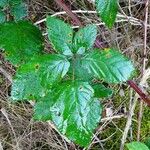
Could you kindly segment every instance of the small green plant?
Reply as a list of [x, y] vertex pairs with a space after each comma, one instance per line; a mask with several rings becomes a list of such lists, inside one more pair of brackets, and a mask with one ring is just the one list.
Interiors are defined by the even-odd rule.
[[0, 0], [0, 23], [4, 23], [5, 22], [7, 17], [5, 17], [9, 14], [11, 16], [13, 16], [14, 20], [16, 20], [17, 21], [22, 19], [27, 16], [27, 9], [26, 4], [22, 1], [24, 0]]
[[42, 54], [43, 46], [43, 38], [39, 30], [33, 25], [26, 21], [12, 22], [8, 22], [0, 25], [0, 46], [3, 50], [7, 60], [11, 62], [15, 65], [19, 66], [13, 81], [11, 93], [11, 99], [14, 101], [22, 101], [31, 100], [35, 101], [34, 112], [33, 118], [36, 120], [43, 121], [51, 120], [57, 127], [61, 133], [65, 135], [71, 140], [80, 145], [85, 147], [88, 146], [91, 140], [95, 129], [100, 121], [102, 112], [102, 106], [100, 102], [101, 98], [112, 96], [112, 90], [104, 86], [101, 82], [112, 83], [121, 83], [126, 81], [134, 74], [134, 68], [132, 62], [125, 57], [117, 50], [113, 48], [101, 49], [97, 49], [93, 48], [94, 43], [97, 35], [97, 27], [94, 25], [88, 25], [80, 29], [76, 32], [72, 29], [70, 25], [57, 18], [47, 17], [47, 25], [48, 37], [55, 51], [53, 54]]

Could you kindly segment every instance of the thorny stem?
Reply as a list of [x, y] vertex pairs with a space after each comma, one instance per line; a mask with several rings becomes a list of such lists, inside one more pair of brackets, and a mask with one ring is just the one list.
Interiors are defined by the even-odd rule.
[[[77, 14], [73, 14], [72, 12], [68, 7], [63, 1], [64, 0], [55, 0], [55, 1], [59, 6], [63, 8], [64, 11], [66, 11], [66, 13], [78, 24], [76, 25], [83, 26], [81, 22], [76, 15]], [[126, 82], [130, 85], [131, 89], [132, 88], [138, 93], [141, 98], [141, 100], [143, 100], [149, 107], [150, 105], [150, 100], [148, 96], [135, 84], [137, 83], [133, 83], [135, 82], [131, 80]], [[95, 44], [97, 48], [101, 48], [102, 46], [100, 45], [98, 40], [96, 40]]]

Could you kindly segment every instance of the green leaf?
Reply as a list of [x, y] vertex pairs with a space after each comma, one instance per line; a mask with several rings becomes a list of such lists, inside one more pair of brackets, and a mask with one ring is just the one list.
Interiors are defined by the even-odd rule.
[[105, 98], [112, 96], [113, 93], [111, 89], [110, 88], [106, 88], [103, 84], [97, 83], [95, 84], [93, 84], [91, 85], [94, 90], [94, 97], [100, 98], [104, 98], [107, 97]]
[[41, 81], [38, 75], [35, 74], [35, 72], [27, 72], [26, 74], [19, 71], [15, 77], [13, 81], [11, 92], [11, 97], [10, 97], [12, 101], [18, 101], [33, 100], [37, 100], [41, 97], [45, 96], [45, 95], [48, 90], [41, 85]]
[[11, 14], [13, 15], [15, 20], [17, 21], [22, 19], [27, 16], [27, 8], [25, 3], [20, 3], [20, 4], [12, 6], [10, 10]]
[[150, 149], [150, 137], [148, 138], [144, 141], [144, 142], [146, 146]]
[[2, 7], [2, 8], [8, 5], [8, 0], [0, 0], [0, 7]]
[[86, 82], [75, 81], [73, 82], [69, 81], [61, 84], [54, 88], [51, 93], [42, 99], [37, 103], [36, 102], [35, 110], [34, 119], [39, 120], [52, 120], [59, 130], [60, 132], [64, 134], [70, 139], [76, 143], [80, 145], [85, 147], [88, 146], [92, 138], [94, 129], [96, 128], [99, 121], [100, 121], [102, 110], [100, 103], [97, 99], [92, 99], [94, 92], [91, 86]]
[[47, 17], [47, 21], [48, 35], [50, 42], [51, 40], [52, 45], [56, 51], [62, 54], [67, 55], [72, 55], [71, 49], [72, 45], [73, 31], [70, 25], [65, 23], [61, 20], [53, 17]]
[[11, 22], [5, 23], [0, 25], [0, 48], [4, 50], [6, 55], [6, 59], [10, 61], [12, 63], [16, 65], [16, 64], [20, 64], [26, 62], [36, 55], [39, 54], [41, 54], [42, 49], [43, 51], [43, 46], [44, 40], [42, 35], [39, 29], [30, 23], [26, 21], [20, 21], [16, 23], [15, 22]]
[[[80, 58], [79, 57], [77, 62], [78, 64], [75, 63], [75, 76], [79, 79], [86, 79], [94, 78], [103, 80], [108, 83], [118, 83], [127, 81], [132, 76], [134, 72], [134, 68], [132, 62], [119, 52], [113, 49], [109, 49], [105, 50], [96, 49], [92, 51], [85, 54], [83, 57]], [[77, 65], [78, 67], [76, 67]]]
[[24, 0], [8, 0], [10, 5], [13, 6], [14, 5], [18, 5], [24, 2], [22, 1]]
[[80, 29], [75, 35], [73, 42], [74, 46], [74, 50], [72, 50], [76, 53], [77, 52], [78, 54], [82, 54], [87, 50], [91, 48], [93, 46], [96, 39], [97, 33], [97, 29], [96, 25], [89, 25], [85, 27]]
[[13, 83], [12, 88], [11, 96], [12, 100], [16, 101], [19, 100], [36, 99], [36, 100], [40, 97], [42, 97], [46, 95], [46, 94], [50, 89], [53, 84], [59, 82], [66, 74], [69, 68], [70, 64], [66, 59], [64, 56], [58, 55], [43, 55], [34, 58], [29, 62], [26, 64], [22, 65], [20, 69], [18, 70]]
[[100, 15], [103, 22], [110, 28], [112, 27], [116, 19], [118, 8], [118, 0], [96, 0], [96, 5], [97, 11]]
[[6, 16], [4, 12], [0, 11], [0, 23], [4, 23], [6, 19]]
[[138, 142], [134, 142], [126, 144], [127, 148], [130, 150], [149, 150], [149, 149], [144, 143]]
[[70, 77], [71, 78], [75, 78], [77, 80], [81, 80], [87, 82], [93, 79], [93, 76], [91, 74], [87, 73], [87, 69], [82, 66], [82, 57], [81, 55], [77, 55], [75, 59], [71, 59], [70, 62], [70, 66], [68, 74]]

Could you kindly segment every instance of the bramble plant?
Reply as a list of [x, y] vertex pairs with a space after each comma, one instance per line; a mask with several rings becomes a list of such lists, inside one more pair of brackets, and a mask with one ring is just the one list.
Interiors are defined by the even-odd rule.
[[[43, 37], [39, 29], [27, 21], [7, 22], [0, 25], [0, 47], [3, 51], [6, 58], [8, 60], [18, 68], [12, 84], [11, 97], [12, 101], [24, 101], [31, 100], [35, 101], [34, 112], [33, 118], [36, 120], [43, 121], [51, 120], [56, 126], [62, 134], [66, 135], [69, 139], [84, 147], [88, 146], [92, 138], [93, 133], [101, 119], [102, 111], [102, 106], [100, 102], [100, 99], [112, 96], [112, 90], [104, 86], [103, 82], [115, 84], [125, 82], [134, 75], [134, 68], [131, 61], [114, 48], [98, 49], [93, 47], [97, 34], [97, 29], [96, 25], [91, 24], [81, 28], [76, 32], [72, 29], [70, 25], [57, 18], [51, 17], [48, 16], [46, 21], [48, 36], [52, 46], [55, 51], [53, 54], [43, 54], [44, 47], [43, 44], [44, 42]], [[111, 28], [113, 22], [106, 24]]]
[[[13, 101], [24, 100], [35, 100], [36, 102], [34, 109], [34, 119], [42, 121], [50, 120], [54, 122], [58, 129], [69, 138], [82, 146], [86, 146], [90, 143], [94, 130], [97, 126], [100, 120], [102, 111], [102, 107], [98, 98], [103, 98], [112, 95], [112, 91], [100, 83], [93, 83], [94, 79], [101, 80], [108, 83], [119, 83], [127, 81], [131, 76], [134, 70], [132, 63], [118, 51], [112, 48], [102, 50], [93, 48], [97, 33], [97, 29], [95, 25], [89, 25], [80, 29], [76, 34], [71, 27], [71, 26], [56, 18], [51, 17], [47, 17], [48, 36], [56, 52], [53, 54], [41, 54], [40, 49], [43, 41], [40, 32], [37, 31], [37, 28], [28, 23], [23, 21], [16, 23], [5, 23], [0, 26], [0, 36], [5, 36], [0, 39], [0, 46], [8, 53], [7, 60], [8, 59], [15, 64], [20, 64], [20, 62], [26, 62], [21, 65], [17, 71], [12, 85], [11, 98]], [[7, 39], [5, 35], [9, 36]], [[22, 28], [18, 28], [19, 25]]]

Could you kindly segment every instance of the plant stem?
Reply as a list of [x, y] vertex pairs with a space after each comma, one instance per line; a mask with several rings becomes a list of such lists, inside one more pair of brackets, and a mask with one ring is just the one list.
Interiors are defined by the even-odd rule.
[[[64, 12], [65, 10], [66, 12], [77, 24], [77, 25], [82, 27], [83, 25], [79, 19], [78, 18], [76, 14], [72, 13], [72, 12], [68, 7], [63, 1], [64, 0], [55, 0], [56, 3], [62, 8], [63, 8]], [[141, 98], [141, 100], [142, 100], [147, 103], [148, 106], [150, 106], [150, 101], [149, 97], [145, 94], [143, 92], [134, 82], [130, 80], [131, 81], [127, 81], [127, 82], [130, 86], [132, 88], [138, 93]], [[98, 48], [102, 48], [102, 47], [99, 41], [97, 39], [95, 42], [95, 46]]]
[[83, 26], [83, 25], [76, 15], [73, 13], [72, 12], [68, 7], [63, 1], [64, 0], [55, 0], [56, 3], [61, 7], [62, 7], [64, 11], [66, 11], [67, 14], [71, 17], [73, 21], [75, 21], [77, 25], [82, 26]]
[[138, 93], [141, 98], [141, 100], [142, 98], [144, 102], [149, 106], [150, 106], [150, 99], [138, 86], [131, 80], [129, 81], [128, 82], [128, 83], [130, 86], [132, 88]]

